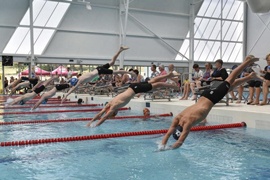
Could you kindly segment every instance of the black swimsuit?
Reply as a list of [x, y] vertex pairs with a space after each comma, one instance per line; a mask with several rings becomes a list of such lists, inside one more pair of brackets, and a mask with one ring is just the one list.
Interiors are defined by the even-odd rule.
[[222, 82], [216, 89], [208, 89], [204, 90], [201, 96], [206, 97], [208, 99], [214, 104], [218, 103], [228, 92], [230, 88], [230, 84], [226, 81]]
[[55, 89], [56, 87], [57, 91], [61, 91], [62, 90], [70, 87], [70, 85], [68, 84], [57, 84], [56, 86], [55, 84]]
[[41, 86], [35, 89], [34, 91], [37, 95], [38, 94], [41, 92], [46, 88], [44, 87], [46, 86], [42, 85]]
[[99, 76], [101, 74], [113, 74], [113, 70], [109, 69], [110, 67], [109, 63], [106, 64], [102, 66], [99, 66], [96, 68], [98, 71]]
[[131, 83], [129, 87], [130, 88], [136, 93], [134, 94], [147, 92], [151, 90], [152, 90], [152, 84], [145, 82], [141, 82], [143, 83]]

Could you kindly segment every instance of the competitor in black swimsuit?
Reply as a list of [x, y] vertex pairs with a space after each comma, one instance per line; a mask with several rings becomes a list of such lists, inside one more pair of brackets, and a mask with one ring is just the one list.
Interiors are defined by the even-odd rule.
[[[179, 75], [175, 75], [171, 72], [166, 75], [160, 76], [158, 76], [152, 79], [147, 82], [139, 83], [132, 83], [127, 90], [122, 93], [118, 95], [107, 104], [106, 105], [87, 125], [89, 127], [94, 121], [99, 119], [98, 123], [94, 126], [98, 126], [100, 125], [107, 119], [117, 114], [119, 108], [123, 107], [127, 104], [128, 104], [131, 99], [138, 93], [148, 92], [148, 91], [157, 89], [158, 88], [165, 87], [178, 89], [178, 87], [172, 84], [167, 83], [163, 82], [159, 82], [162, 80], [173, 77]], [[105, 113], [106, 113], [103, 117], [101, 116]]]
[[167, 148], [165, 147], [170, 136], [172, 135], [177, 141], [168, 149], [172, 149], [179, 148], [183, 144], [190, 131], [191, 127], [199, 123], [204, 120], [214, 105], [218, 102], [225, 96], [228, 91], [232, 90], [236, 87], [252, 79], [257, 78], [256, 73], [252, 73], [248, 76], [242, 78], [236, 79], [241, 72], [249, 65], [260, 59], [254, 58], [249, 60], [245, 61], [240, 65], [230, 74], [226, 80], [215, 89], [205, 90], [202, 95], [199, 99], [197, 103], [187, 108], [177, 115], [174, 119], [167, 133], [164, 137], [162, 141], [162, 146], [159, 150], [166, 150]]
[[115, 71], [108, 69], [115, 64], [115, 62], [120, 54], [124, 51], [130, 48], [124, 47], [120, 47], [120, 48], [116, 54], [113, 57], [110, 62], [102, 66], [99, 66], [94, 70], [88, 73], [84, 73], [78, 80], [77, 84], [70, 89], [68, 93], [64, 96], [61, 103], [65, 101], [65, 100], [68, 96], [70, 94], [76, 89], [77, 89], [79, 85], [81, 85], [85, 83], [91, 82], [95, 77], [101, 74], [112, 74], [119, 73], [123, 74], [127, 73], [127, 72], [123, 70], [119, 70]]
[[16, 91], [21, 89], [27, 87], [31, 88], [33, 90], [37, 87], [43, 82], [40, 81], [39, 83], [39, 79], [38, 77], [32, 78], [23, 77], [21, 78], [20, 78], [22, 82], [18, 84], [14, 87], [12, 89], [10, 93], [10, 96], [14, 94]]
[[41, 104], [43, 103], [46, 104], [47, 100], [55, 95], [57, 91], [59, 91], [72, 87], [72, 85], [70, 84], [57, 84], [56, 86], [49, 91], [43, 94], [41, 98], [39, 100], [33, 107], [32, 109], [34, 110], [35, 109]]
[[53, 81], [58, 78], [58, 76], [54, 76], [56, 77], [53, 77], [49, 79], [44, 82], [40, 86], [35, 88], [33, 91], [34, 92], [24, 94], [23, 96], [15, 98], [11, 103], [8, 104], [10, 105], [18, 104], [22, 105], [26, 103], [28, 101], [32, 99], [38, 95], [38, 94], [44, 90], [47, 85], [48, 85]]

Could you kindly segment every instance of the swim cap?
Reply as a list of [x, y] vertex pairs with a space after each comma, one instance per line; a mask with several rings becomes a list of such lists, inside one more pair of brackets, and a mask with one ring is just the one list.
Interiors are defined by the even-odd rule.
[[182, 126], [178, 125], [173, 133], [173, 138], [176, 140], [178, 140], [181, 134], [181, 133], [183, 130]]
[[77, 84], [78, 80], [77, 78], [71, 78], [70, 81], [71, 86], [75, 86]]
[[78, 98], [77, 104], [82, 104], [83, 102], [84, 101], [80, 98], [79, 100]]
[[48, 99], [44, 99], [41, 104], [47, 104]]
[[19, 103], [19, 105], [24, 105], [25, 103], [22, 99]]

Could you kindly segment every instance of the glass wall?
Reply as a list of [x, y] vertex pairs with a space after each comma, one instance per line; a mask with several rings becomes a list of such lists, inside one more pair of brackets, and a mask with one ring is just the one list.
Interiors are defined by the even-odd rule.
[[[195, 19], [194, 26], [194, 61], [203, 61], [212, 62], [217, 59], [221, 59], [225, 62], [242, 62], [243, 58], [243, 29], [244, 3], [240, 1], [234, 0], [204, 0], [204, 1]], [[189, 33], [180, 50], [180, 52], [189, 58]], [[175, 60], [184, 60], [181, 56], [177, 56]]]

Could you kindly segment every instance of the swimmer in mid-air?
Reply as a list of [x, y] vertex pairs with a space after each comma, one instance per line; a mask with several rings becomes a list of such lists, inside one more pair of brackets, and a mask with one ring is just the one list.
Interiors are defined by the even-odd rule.
[[[140, 93], [144, 93], [153, 90], [155, 90], [162, 87], [173, 88], [177, 89], [178, 88], [176, 85], [170, 84], [163, 82], [159, 82], [164, 79], [173, 77], [179, 75], [176, 75], [171, 72], [167, 74], [162, 76], [158, 76], [152, 79], [147, 82], [137, 83], [132, 83], [127, 90], [122, 93], [118, 95], [107, 104], [106, 105], [87, 125], [89, 127], [95, 121], [99, 119], [98, 123], [94, 126], [98, 126], [100, 125], [107, 119], [113, 117], [117, 114], [119, 108], [123, 107], [130, 102], [130, 101], [136, 94]], [[105, 113], [106, 113], [103, 117], [101, 116]]]
[[42, 83], [42, 85], [34, 89], [33, 92], [29, 93], [27, 93], [21, 96], [14, 99], [10, 103], [6, 103], [9, 105], [13, 105], [17, 104], [22, 105], [26, 103], [28, 101], [32, 99], [38, 95], [38, 94], [44, 90], [46, 86], [47, 86], [53, 81], [56, 79], [58, 79], [58, 76], [54, 76], [56, 77], [53, 77], [49, 79]]
[[33, 107], [32, 110], [36, 109], [40, 104], [46, 104], [49, 98], [53, 97], [56, 93], [58, 91], [60, 91], [68, 88], [73, 87], [75, 86], [78, 80], [77, 78], [72, 78], [67, 82], [69, 83], [63, 84], [58, 84], [49, 91], [43, 94], [41, 97], [36, 103]]
[[[254, 58], [249, 60], [245, 61], [234, 70], [223, 83], [221, 83], [215, 90], [208, 89], [203, 92], [197, 103], [187, 108], [175, 117], [168, 131], [164, 137], [161, 144], [160, 150], [175, 149], [180, 147], [184, 142], [190, 131], [191, 127], [199, 123], [204, 120], [214, 105], [220, 101], [227, 93], [243, 83], [253, 79], [258, 78], [257, 74], [253, 72], [248, 76], [238, 79], [236, 79], [241, 72], [249, 65], [259, 60], [258, 58]], [[171, 135], [177, 140], [171, 147], [167, 148], [166, 145], [168, 140]]]
[[21, 82], [19, 83], [14, 87], [11, 89], [10, 96], [12, 96], [16, 91], [21, 89], [27, 87], [31, 88], [33, 90], [37, 87], [43, 82], [39, 81], [39, 77], [31, 78], [25, 77], [21, 77], [18, 82]]
[[[108, 69], [115, 64], [115, 62], [120, 54], [122, 52], [130, 48], [126, 47], [120, 47], [120, 48], [116, 54], [114, 56], [110, 62], [102, 66], [97, 67], [96, 69], [88, 73], [83, 74], [78, 80], [77, 84], [70, 89], [67, 94], [63, 98], [61, 103], [63, 103], [68, 96], [70, 94], [75, 90], [77, 89], [79, 85], [90, 82], [93, 79], [98, 75], [103, 74], [116, 74], [120, 73], [123, 74], [127, 73], [126, 71], [122, 70], [113, 70], [115, 71]], [[130, 74], [132, 74], [131, 72]]]

